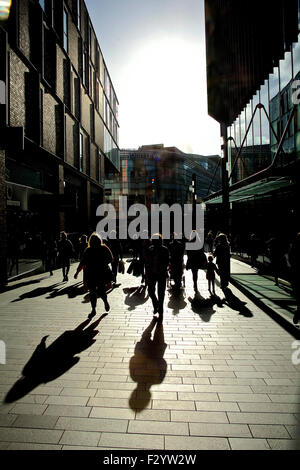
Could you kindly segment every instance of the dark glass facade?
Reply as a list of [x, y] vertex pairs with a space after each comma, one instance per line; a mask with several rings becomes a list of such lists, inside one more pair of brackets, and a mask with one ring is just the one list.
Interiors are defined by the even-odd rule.
[[224, 212], [228, 221], [226, 229], [231, 235], [247, 242], [251, 233], [256, 233], [263, 242], [273, 234], [280, 238], [285, 250], [300, 228], [300, 193], [300, 114], [299, 103], [300, 91], [300, 32], [299, 25], [300, 9], [298, 0], [283, 1], [257, 0], [238, 2], [231, 0], [205, 0], [206, 22], [208, 100], [208, 113], [220, 123], [224, 144], [224, 162], [228, 158], [228, 164], [223, 166], [223, 190], [206, 200], [210, 220], [217, 223]]

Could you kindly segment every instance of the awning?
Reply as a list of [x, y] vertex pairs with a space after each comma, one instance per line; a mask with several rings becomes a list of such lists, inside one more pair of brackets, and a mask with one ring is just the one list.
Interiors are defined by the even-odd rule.
[[[235, 202], [271, 193], [280, 189], [289, 189], [296, 185], [290, 178], [286, 177], [269, 177], [256, 182], [250, 184], [246, 186], [235, 190], [230, 192], [229, 197], [231, 202]], [[218, 204], [222, 203], [222, 196], [219, 195], [215, 198], [205, 201], [205, 204]]]

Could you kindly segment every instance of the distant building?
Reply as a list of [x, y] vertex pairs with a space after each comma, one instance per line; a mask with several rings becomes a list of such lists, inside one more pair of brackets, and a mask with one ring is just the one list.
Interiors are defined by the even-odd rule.
[[62, 229], [72, 233], [96, 228], [95, 212], [98, 205], [103, 202], [105, 175], [119, 173], [118, 122], [118, 100], [85, 4], [83, 0], [13, 0], [9, 20], [0, 22], [0, 212], [0, 265], [4, 266], [8, 233], [14, 233], [20, 240], [26, 232], [33, 234], [43, 232], [56, 234]]
[[120, 195], [128, 197], [128, 205], [139, 203], [143, 204], [150, 208], [151, 204], [155, 203], [171, 205], [177, 203], [181, 205], [192, 202], [193, 194], [191, 188], [194, 174], [196, 178], [196, 193], [199, 201], [207, 195], [221, 188], [221, 180], [220, 157], [216, 155], [212, 156], [204, 156], [184, 153], [175, 147], [165, 147], [160, 143], [159, 145], [145, 145], [135, 150], [127, 149], [121, 149], [120, 168], [120, 174], [113, 177], [109, 180], [105, 180], [106, 201], [113, 204], [118, 208], [118, 199]]

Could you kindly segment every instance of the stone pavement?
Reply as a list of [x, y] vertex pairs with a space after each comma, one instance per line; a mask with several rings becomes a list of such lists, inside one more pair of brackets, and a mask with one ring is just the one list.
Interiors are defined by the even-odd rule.
[[[235, 287], [231, 287], [233, 295], [229, 305], [210, 301], [204, 271], [200, 275], [199, 288], [201, 296], [194, 298], [191, 273], [186, 272], [186, 290], [179, 298], [167, 292], [165, 303], [165, 318], [161, 328], [152, 321], [152, 305], [144, 290], [137, 295], [132, 288], [139, 285], [141, 279], [126, 275], [119, 275], [120, 286], [108, 295], [112, 310], [103, 318], [103, 303], [99, 298], [97, 334], [92, 342], [93, 331], [86, 332], [87, 324], [73, 332], [87, 317], [91, 309], [78, 282], [73, 279], [63, 284], [60, 271], [55, 271], [54, 276], [38, 275], [9, 284], [8, 290], [0, 295], [0, 339], [6, 343], [6, 365], [0, 365], [0, 449], [16, 450], [29, 449], [140, 449], [175, 450], [300, 449], [299, 436], [300, 404], [300, 365], [293, 365], [292, 354], [295, 362], [300, 362], [300, 355], [292, 346], [295, 338], [239, 292]], [[25, 371], [27, 379], [17, 382], [22, 375], [22, 370], [40, 343], [34, 358]], [[46, 353], [40, 340], [47, 335], [46, 346], [61, 337]], [[10, 390], [9, 403], [2, 403]]]

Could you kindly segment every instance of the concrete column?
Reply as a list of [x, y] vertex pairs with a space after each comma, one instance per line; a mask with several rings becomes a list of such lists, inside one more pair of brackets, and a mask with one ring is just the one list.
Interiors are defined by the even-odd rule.
[[6, 285], [7, 275], [7, 235], [6, 212], [6, 193], [5, 170], [5, 151], [0, 149], [0, 286]]
[[91, 192], [90, 183], [91, 182], [87, 181], [86, 190], [87, 188], [86, 199], [87, 218], [87, 222], [89, 231], [95, 230], [94, 229], [91, 225]]
[[230, 212], [229, 193], [229, 189], [228, 166], [228, 149], [227, 132], [227, 128], [226, 124], [221, 124], [221, 137], [223, 138], [222, 153], [222, 207], [222, 215], [223, 213], [222, 222], [222, 231], [228, 235], [230, 228]]
[[64, 210], [61, 210], [60, 208], [62, 204], [62, 201], [64, 193], [64, 167], [63, 165], [59, 165], [58, 174], [59, 172], [59, 186], [58, 190], [59, 194], [59, 230], [64, 232], [65, 228], [65, 215]]

